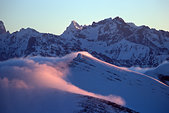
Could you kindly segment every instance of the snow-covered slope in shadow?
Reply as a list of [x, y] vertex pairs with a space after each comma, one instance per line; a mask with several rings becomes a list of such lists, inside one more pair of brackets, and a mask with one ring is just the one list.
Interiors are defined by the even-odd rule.
[[62, 113], [85, 112], [85, 111], [92, 112], [96, 112], [102, 113], [109, 112], [113, 113], [114, 112], [136, 112], [123, 106], [125, 105], [125, 101], [121, 97], [112, 95], [108, 96], [104, 96], [99, 94], [97, 94], [81, 89], [74, 85], [64, 80], [69, 72], [69, 68], [68, 65], [72, 60], [77, 53], [73, 53], [62, 58], [33, 57], [29, 58], [12, 59], [0, 63], [0, 111], [4, 113], [42, 113], [42, 112], [46, 113], [48, 112], [53, 113], [57, 112]]
[[[169, 87], [156, 79], [143, 74], [132, 71], [107, 63], [96, 58], [86, 52], [75, 52], [61, 58], [35, 57], [30, 57], [17, 59], [13, 59], [1, 62], [0, 63], [0, 89], [2, 93], [0, 95], [0, 104], [2, 107], [0, 109], [7, 113], [12, 112], [11, 109], [15, 112], [24, 112], [22, 108], [27, 109], [31, 107], [32, 111], [29, 112], [40, 112], [45, 110], [53, 112], [67, 112], [66, 109], [72, 112], [77, 109], [81, 112], [86, 112], [84, 111], [92, 112], [96, 112], [102, 111], [104, 113], [103, 107], [106, 111], [111, 112], [115, 111], [118, 112], [126, 112], [124, 111], [132, 112], [126, 109], [129, 108], [133, 109], [139, 112], [150, 113], [148, 112], [159, 113], [164, 113], [169, 111], [168, 104], [169, 106]], [[76, 95], [81, 95], [83, 101]], [[127, 107], [128, 108], [123, 107], [118, 105], [117, 104], [120, 104]], [[76, 105], [81, 105], [81, 107], [76, 107]], [[14, 104], [17, 107], [13, 107]], [[116, 105], [113, 102], [117, 103]], [[56, 108], [52, 107], [56, 106]]]
[[88, 96], [80, 95], [75, 94], [62, 91], [59, 90], [46, 88], [37, 89], [14, 89], [12, 88], [8, 89], [4, 89], [0, 86], [0, 92], [1, 90], [0, 97], [0, 111], [3, 113], [84, 113], [88, 112], [103, 113], [136, 113], [136, 112], [128, 108], [116, 104], [109, 101], [104, 100]]
[[145, 72], [145, 74], [149, 75], [155, 78], [168, 85], [169, 85], [169, 61], [168, 63], [167, 61], [163, 63], [157, 67], [153, 69], [151, 69]]
[[67, 80], [73, 84], [81, 88], [90, 92], [99, 93], [97, 94], [107, 95], [112, 94], [117, 95], [123, 98], [126, 102], [126, 106], [134, 109], [140, 112], [145, 112], [143, 113], [150, 112], [158, 112], [156, 113], [169, 111], [168, 104], [169, 106], [169, 87], [158, 80], [147, 75], [128, 70], [126, 68], [122, 68], [105, 62], [98, 59], [92, 56], [86, 52], [82, 52], [69, 64], [70, 68], [70, 72], [67, 77]]

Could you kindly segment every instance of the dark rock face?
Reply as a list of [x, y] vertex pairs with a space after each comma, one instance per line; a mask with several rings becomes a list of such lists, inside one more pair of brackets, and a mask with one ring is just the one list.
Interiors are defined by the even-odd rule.
[[36, 41], [37, 43], [36, 38], [37, 37], [31, 37], [28, 42], [27, 49], [26, 48], [25, 54], [28, 55], [36, 50], [35, 49], [34, 47], [36, 46]]
[[25, 29], [21, 29], [20, 31], [10, 34], [4, 29], [3, 34], [0, 35], [0, 60], [5, 60], [10, 58], [19, 57], [23, 57], [32, 55], [34, 56], [38, 55], [45, 56], [63, 56], [72, 52], [81, 51], [86, 51], [98, 58], [107, 62], [120, 66], [124, 66], [128, 67], [133, 66], [150, 67], [154, 67], [166, 60], [169, 60], [169, 32], [163, 31], [162, 30], [158, 31], [154, 29], [150, 29], [149, 27], [145, 26], [136, 26], [130, 23], [126, 23], [124, 20], [119, 17], [113, 19], [109, 18], [98, 22], [93, 22], [93, 24], [88, 26], [80, 26], [77, 22], [73, 21], [63, 34], [59, 36], [54, 35], [45, 33], [40, 33], [33, 29], [29, 28]]
[[158, 77], [159, 80], [169, 86], [169, 84], [166, 82], [169, 81], [169, 75], [167, 75], [159, 74]]
[[81, 113], [120, 113], [118, 112], [123, 113], [139, 113], [131, 109], [118, 105], [109, 101], [99, 99], [87, 96], [85, 96], [83, 97], [84, 101], [79, 102], [79, 105], [82, 109], [78, 112]]
[[0, 34], [6, 33], [6, 30], [3, 22], [1, 20], [0, 22]]

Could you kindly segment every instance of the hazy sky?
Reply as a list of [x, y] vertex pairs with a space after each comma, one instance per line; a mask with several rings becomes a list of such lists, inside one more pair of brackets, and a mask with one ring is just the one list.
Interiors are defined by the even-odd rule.
[[66, 28], [72, 20], [78, 21], [77, 22], [82, 25], [86, 24], [86, 25], [90, 24], [94, 21], [99, 21], [103, 19], [111, 17], [113, 18], [117, 16], [121, 17], [127, 22], [133, 22], [137, 25], [147, 25], [152, 28], [161, 29], [169, 31], [169, 0], [0, 0], [0, 19], [5, 23], [6, 29], [12, 32], [16, 31], [22, 28], [32, 27], [40, 32], [45, 32], [57, 34], [61, 34]]

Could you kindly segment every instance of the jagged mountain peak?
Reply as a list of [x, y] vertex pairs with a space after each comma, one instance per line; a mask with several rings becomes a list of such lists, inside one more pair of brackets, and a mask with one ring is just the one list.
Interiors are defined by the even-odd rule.
[[107, 18], [98, 22], [98, 24], [107, 24], [111, 23], [124, 24], [125, 22], [123, 19], [117, 16], [118, 17], [116, 17], [112, 19], [111, 17], [109, 18]]
[[113, 19], [111, 17], [110, 18], [106, 18], [106, 19], [100, 21], [111, 22]]
[[28, 28], [30, 27], [26, 28], [22, 28], [19, 30], [20, 34], [28, 34], [39, 33], [39, 32], [32, 28]]
[[125, 21], [120, 17], [118, 16], [114, 18], [113, 21], [115, 21], [119, 23], [125, 23]]
[[5, 33], [6, 33], [6, 31], [3, 21], [0, 20], [0, 34]]
[[78, 24], [74, 19], [72, 22], [71, 20], [71, 24], [67, 27], [67, 30], [71, 30], [72, 31], [77, 30], [81, 30], [82, 28], [82, 26]]

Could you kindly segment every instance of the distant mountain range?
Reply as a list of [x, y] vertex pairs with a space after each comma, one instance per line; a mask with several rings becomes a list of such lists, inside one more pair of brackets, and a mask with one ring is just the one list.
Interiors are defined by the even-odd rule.
[[30, 28], [24, 29], [23, 28], [19, 31], [12, 33], [7, 32], [2, 21], [0, 23], [0, 59], [1, 61], [16, 57], [39, 56], [49, 56], [47, 57], [63, 56], [69, 53], [73, 52], [82, 51], [86, 51], [98, 58], [102, 60], [118, 66], [122, 66], [129, 67], [133, 66], [148, 67], [155, 67], [165, 61], [169, 61], [169, 32], [161, 30], [151, 29], [147, 26], [137, 26], [132, 23], [127, 23], [120, 17], [113, 18], [115, 19], [110, 18], [97, 22], [93, 22], [92, 25], [84, 26], [79, 25], [77, 22], [73, 21], [71, 23], [61, 35], [59, 36], [47, 33], [40, 33], [35, 30]]

